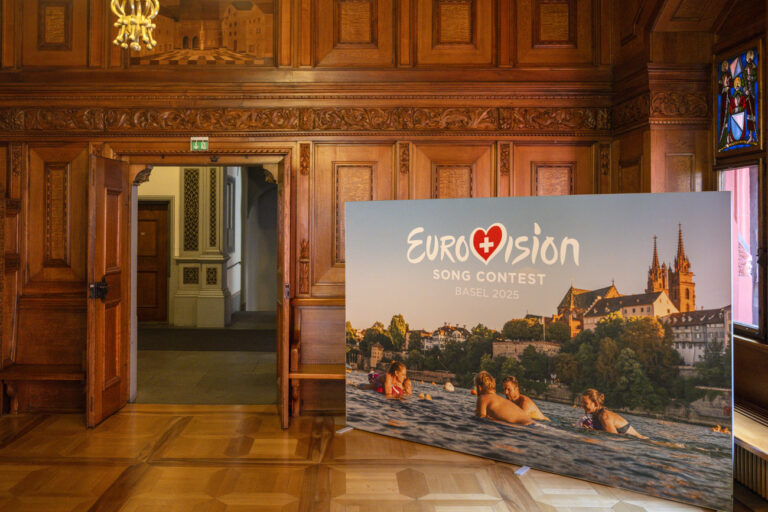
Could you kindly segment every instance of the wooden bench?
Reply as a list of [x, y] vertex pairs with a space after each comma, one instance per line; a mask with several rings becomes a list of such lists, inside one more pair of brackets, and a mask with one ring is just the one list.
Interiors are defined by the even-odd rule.
[[85, 382], [85, 372], [80, 365], [44, 365], [22, 364], [12, 364], [0, 370], [0, 381], [4, 387], [5, 393], [10, 399], [10, 411], [13, 415], [18, 413], [19, 406], [17, 394], [16, 383], [23, 381], [74, 381]]
[[289, 378], [291, 385], [292, 416], [296, 416], [300, 414], [300, 389], [301, 381], [306, 380], [345, 380], [345, 364], [304, 364], [298, 365], [296, 370], [289, 372]]

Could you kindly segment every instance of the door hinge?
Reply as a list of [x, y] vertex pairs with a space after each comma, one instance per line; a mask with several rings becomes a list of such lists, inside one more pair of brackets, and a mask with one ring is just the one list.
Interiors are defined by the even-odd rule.
[[88, 290], [89, 288], [89, 299], [100, 299], [104, 301], [109, 291], [109, 287], [106, 281], [106, 277], [104, 275], [101, 280], [102, 281], [89, 283]]
[[284, 286], [284, 298], [287, 299], [285, 300], [290, 299], [290, 285], [289, 283], [285, 283]]

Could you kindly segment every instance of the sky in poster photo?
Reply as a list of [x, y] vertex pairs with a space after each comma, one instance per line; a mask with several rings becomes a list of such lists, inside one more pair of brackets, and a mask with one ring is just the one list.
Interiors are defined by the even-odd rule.
[[[730, 196], [725, 192], [677, 194], [638, 194], [549, 197], [360, 202], [346, 203], [346, 316], [355, 328], [367, 328], [377, 321], [387, 324], [393, 314], [402, 313], [412, 329], [433, 329], [446, 323], [471, 327], [481, 323], [499, 331], [507, 320], [530, 314], [552, 316], [571, 284], [578, 288], [590, 290], [610, 286], [613, 281], [621, 295], [644, 293], [656, 235], [659, 261], [673, 266], [678, 244], [678, 225], [682, 226], [684, 247], [694, 275], [697, 309], [719, 308], [731, 304], [730, 275]], [[572, 248], [567, 249], [564, 263], [543, 264], [540, 253], [534, 264], [530, 256], [512, 265], [513, 261], [521, 252], [515, 245], [505, 262], [506, 246], [499, 249], [487, 265], [470, 250], [465, 262], [453, 261], [439, 251], [432, 262], [426, 256], [417, 263], [408, 262], [409, 235], [416, 227], [424, 230], [412, 236], [411, 260], [424, 253], [428, 236], [464, 238], [468, 243], [459, 253], [466, 256], [475, 228], [487, 230], [496, 222], [504, 226], [508, 238], [529, 237], [520, 246], [532, 249], [534, 236], [543, 244], [551, 236], [558, 251], [565, 236], [579, 241], [579, 265], [575, 263]], [[515, 274], [516, 283], [492, 283], [479, 281], [499, 272]], [[456, 259], [456, 248], [446, 250]], [[554, 254], [551, 246], [547, 253], [550, 260]], [[537, 223], [541, 234], [534, 234]]]

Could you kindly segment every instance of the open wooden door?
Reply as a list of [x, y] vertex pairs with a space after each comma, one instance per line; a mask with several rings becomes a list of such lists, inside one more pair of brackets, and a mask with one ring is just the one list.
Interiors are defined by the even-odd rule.
[[289, 363], [288, 359], [290, 347], [290, 303], [291, 291], [290, 287], [291, 261], [290, 256], [291, 224], [290, 220], [291, 208], [290, 200], [291, 196], [290, 187], [291, 166], [290, 157], [286, 156], [278, 168], [278, 200], [277, 204], [278, 212], [278, 236], [277, 245], [278, 249], [277, 274], [277, 345], [276, 349], [277, 371], [277, 405], [283, 428], [287, 428], [289, 423]]
[[88, 263], [87, 274], [89, 282], [87, 316], [88, 329], [87, 338], [87, 391], [86, 420], [89, 427], [96, 425], [127, 403], [129, 392], [129, 285], [129, 205], [128, 164], [92, 155], [90, 159], [88, 206]]

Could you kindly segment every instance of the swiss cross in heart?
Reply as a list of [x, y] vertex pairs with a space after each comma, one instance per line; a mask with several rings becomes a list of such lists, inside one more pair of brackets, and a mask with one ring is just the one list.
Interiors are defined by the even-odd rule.
[[507, 238], [505, 227], [499, 223], [495, 223], [486, 230], [482, 228], [477, 228], [472, 232], [471, 239], [471, 247], [474, 254], [482, 261], [487, 265], [493, 257], [500, 252], [500, 250], [505, 243]]

